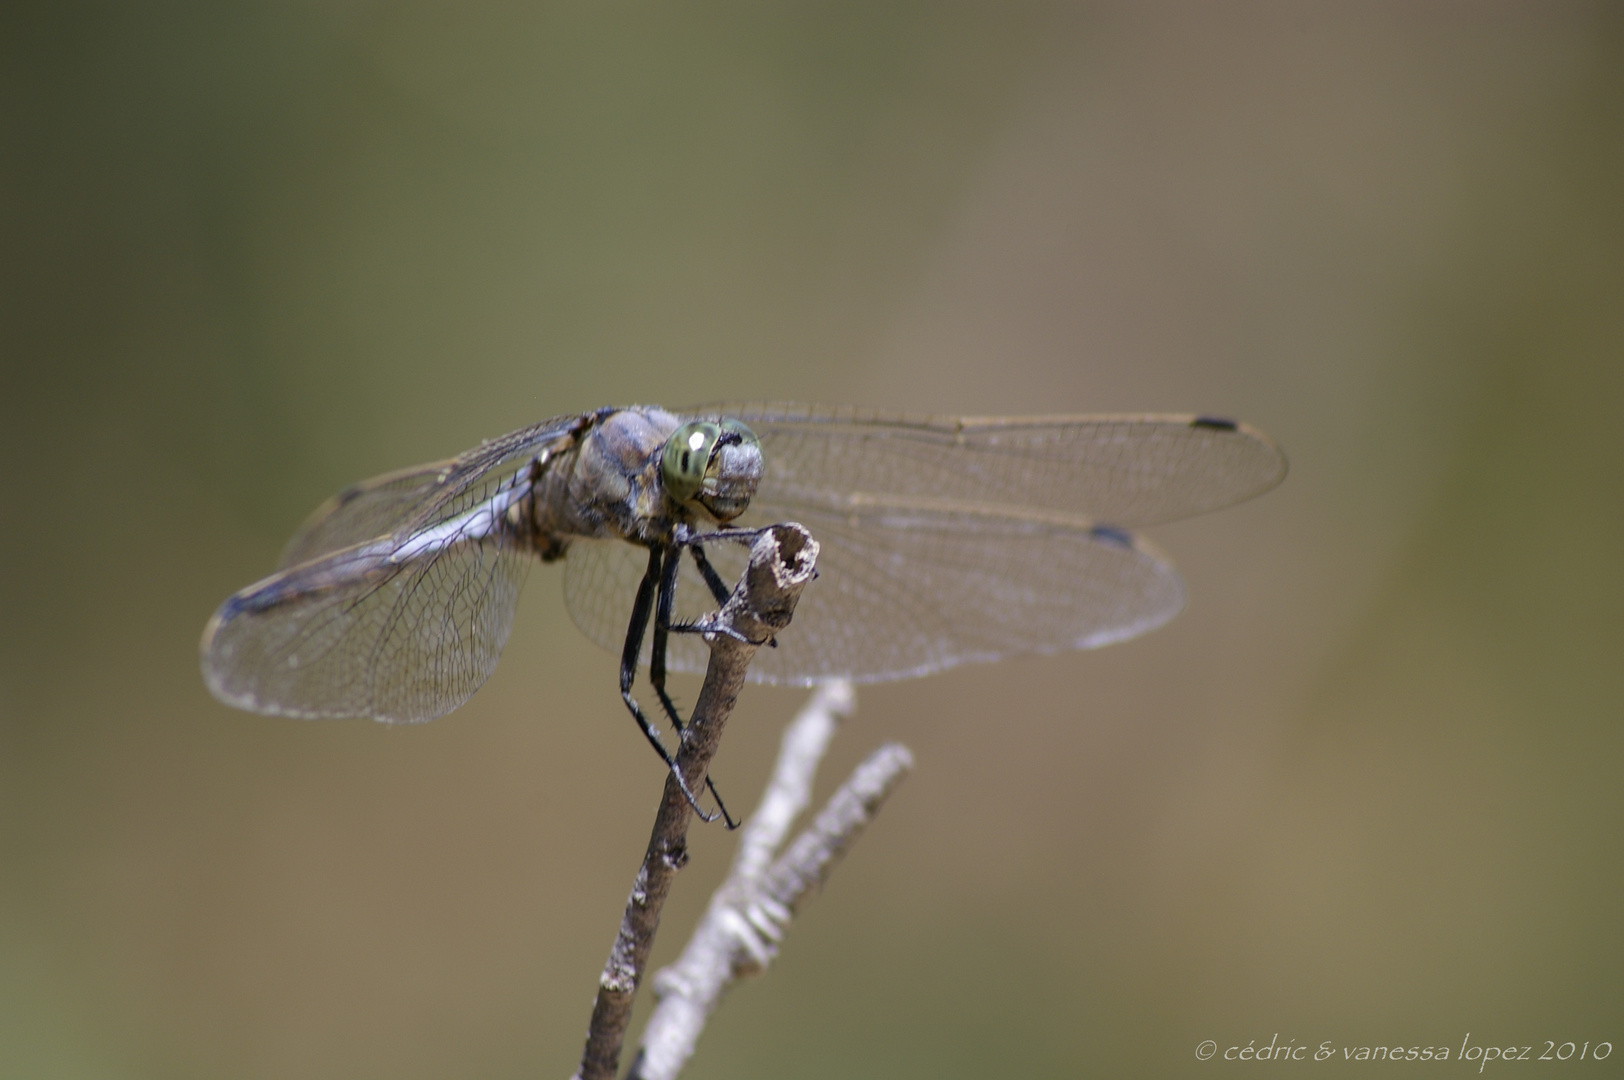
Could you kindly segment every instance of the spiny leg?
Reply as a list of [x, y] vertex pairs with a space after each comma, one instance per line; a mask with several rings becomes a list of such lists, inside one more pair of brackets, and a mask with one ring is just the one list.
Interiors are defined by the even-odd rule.
[[[686, 546], [706, 583], [719, 605], [725, 604], [730, 596], [729, 590], [710, 562], [702, 547], [704, 541], [718, 539], [739, 542], [752, 541], [760, 535], [761, 530], [731, 528], [704, 534], [688, 534], [679, 536], [679, 543]], [[668, 626], [672, 631], [687, 633], [696, 631], [693, 624], [684, 623]], [[733, 631], [733, 637], [747, 644], [760, 644], [749, 640]], [[769, 637], [765, 643], [770, 647], [777, 648], [776, 637]]]
[[[699, 807], [672, 755], [661, 742], [657, 731], [646, 717], [631, 692], [644, 633], [654, 610], [656, 595], [662, 577], [663, 549], [651, 546], [649, 563], [636, 594], [620, 665], [620, 688], [623, 699], [641, 729], [674, 777], [694, 812], [705, 822], [714, 821], [717, 815], [708, 814]], [[663, 669], [664, 659], [662, 655], [660, 661]]]
[[[680, 561], [680, 551], [674, 545], [665, 549], [663, 566], [659, 581], [655, 610], [649, 678], [666, 714], [680, 736], [685, 728], [677, 707], [667, 693], [665, 685], [668, 636], [670, 629]], [[707, 773], [706, 784], [728, 829], [736, 829], [739, 823], [728, 812], [711, 777]]]

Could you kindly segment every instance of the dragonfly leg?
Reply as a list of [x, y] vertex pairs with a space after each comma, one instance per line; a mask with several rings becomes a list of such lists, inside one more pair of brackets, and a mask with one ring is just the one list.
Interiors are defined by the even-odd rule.
[[776, 639], [770, 637], [762, 641], [755, 641], [735, 629], [724, 627], [718, 627], [687, 622], [673, 624], [668, 628], [671, 633], [687, 633], [691, 634], [722, 633], [741, 643], [758, 647], [767, 646], [776, 647]]
[[730, 526], [724, 526], [709, 532], [701, 533], [690, 532], [682, 538], [682, 543], [701, 543], [717, 540], [724, 540], [748, 545], [752, 543], [768, 530], [767, 528], [749, 528]]
[[690, 543], [687, 549], [717, 604], [721, 605], [726, 603], [730, 595], [730, 591], [710, 562], [701, 545], [697, 543]]
[[[706, 556], [702, 546], [703, 542], [710, 539], [753, 540], [760, 535], [760, 530], [731, 529], [724, 531], [686, 537], [685, 544], [718, 605], [725, 604], [730, 596], [729, 590]], [[678, 632], [696, 632], [696, 628], [688, 624], [669, 627]], [[762, 644], [753, 642], [736, 633], [731, 635], [745, 644]], [[771, 637], [764, 643], [773, 648], [777, 647], [776, 638]]]
[[[684, 724], [676, 706], [668, 694], [665, 685], [667, 649], [678, 572], [680, 568], [680, 551], [674, 546], [665, 550], [656, 599], [649, 678], [667, 716], [680, 736], [684, 730]], [[739, 823], [728, 812], [712, 779], [707, 775], [707, 788], [714, 799], [726, 827], [731, 830], [737, 828]]]
[[718, 815], [708, 813], [701, 809], [673, 757], [660, 740], [658, 731], [646, 717], [631, 691], [634, 682], [643, 636], [654, 610], [657, 591], [662, 577], [663, 549], [651, 546], [649, 564], [636, 594], [620, 665], [620, 687], [623, 700], [644, 734], [675, 778], [684, 796], [697, 815], [706, 822], [714, 821]]
[[674, 549], [668, 547], [663, 554], [663, 562], [656, 597], [649, 677], [650, 682], [660, 700], [664, 711], [680, 736], [685, 728], [676, 706], [667, 693], [665, 683], [668, 636], [670, 629], [677, 573], [680, 568], [680, 557]]

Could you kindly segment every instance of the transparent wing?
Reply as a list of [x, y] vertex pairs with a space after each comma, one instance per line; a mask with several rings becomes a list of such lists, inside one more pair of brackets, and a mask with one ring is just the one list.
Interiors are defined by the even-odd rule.
[[[880, 512], [844, 517], [821, 514], [800, 517], [820, 543], [819, 576], [806, 590], [777, 648], [758, 651], [748, 677], [756, 682], [804, 685], [839, 676], [865, 682], [911, 677], [970, 662], [1099, 646], [1149, 631], [1174, 616], [1183, 604], [1183, 589], [1175, 570], [1151, 547], [1118, 530], [1081, 527], [1009, 516], [925, 511], [902, 515]], [[566, 602], [578, 626], [592, 639], [613, 650], [623, 642], [632, 598], [646, 563], [645, 552], [628, 544], [597, 541], [573, 545], [566, 559]], [[687, 558], [678, 588], [678, 618], [690, 619], [716, 605]], [[694, 635], [673, 635], [667, 659], [673, 671], [701, 672], [707, 660], [706, 646]], [[735, 544], [712, 544], [706, 548], [722, 577], [731, 584], [742, 574], [746, 549]]]
[[[1285, 477], [1285, 458], [1266, 436], [1242, 424], [1190, 415], [1005, 418], [928, 418], [793, 405], [747, 404], [696, 408], [691, 414], [742, 418], [761, 438], [766, 472], [742, 526], [799, 520], [822, 545], [818, 580], [808, 588], [778, 649], [759, 652], [749, 675], [760, 682], [805, 683], [839, 675], [867, 681], [913, 676], [972, 661], [1101, 645], [1146, 632], [1171, 618], [1183, 604], [1182, 584], [1165, 558], [1120, 528], [1163, 522], [1216, 509], [1266, 491]], [[576, 543], [566, 561], [566, 598], [574, 619], [591, 638], [618, 649], [647, 556], [628, 545]], [[679, 617], [690, 618], [714, 605], [690, 563], [685, 562], [679, 588]], [[704, 645], [689, 635], [672, 638], [670, 664], [674, 670], [703, 670]], [[730, 585], [742, 570], [743, 550], [714, 544], [707, 549]]]
[[362, 544], [278, 573], [227, 599], [204, 632], [202, 667], [208, 687], [223, 701], [252, 711], [310, 718], [368, 716], [391, 722], [418, 722], [438, 717], [464, 703], [492, 673], [510, 630], [516, 603], [530, 559], [506, 534], [499, 532], [445, 543], [418, 558], [396, 563], [385, 544]]
[[205, 629], [201, 661], [206, 683], [222, 701], [257, 712], [308, 717], [369, 716], [392, 722], [417, 722], [440, 716], [466, 701], [491, 674], [507, 638], [529, 558], [502, 525], [504, 509], [529, 492], [529, 475], [516, 464], [555, 445], [566, 446], [593, 421], [594, 414], [557, 417], [487, 442], [455, 459], [402, 471], [355, 485], [323, 504], [285, 548], [278, 573], [228, 598]]
[[1189, 415], [956, 418], [895, 416], [859, 410], [773, 404], [738, 404], [692, 409], [697, 416], [733, 416], [747, 423], [761, 439], [766, 468], [760, 496], [778, 507], [801, 507], [838, 513], [870, 503], [893, 504], [900, 499], [928, 500], [934, 506], [1010, 507], [1019, 512], [1045, 510], [1119, 527], [1143, 527], [1217, 509], [1264, 492], [1284, 479], [1287, 462], [1268, 437], [1244, 424]]
[[490, 498], [496, 485], [504, 481], [503, 468], [583, 429], [592, 414], [556, 417], [487, 442], [457, 457], [380, 476], [351, 486], [325, 502], [310, 517], [285, 547], [278, 565], [284, 569], [357, 544], [389, 536], [405, 538], [460, 515]]

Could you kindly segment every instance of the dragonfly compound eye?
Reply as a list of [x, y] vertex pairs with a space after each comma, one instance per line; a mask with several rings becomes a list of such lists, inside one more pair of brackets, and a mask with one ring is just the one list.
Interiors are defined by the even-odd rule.
[[724, 418], [719, 422], [720, 432], [697, 499], [718, 521], [728, 522], [742, 514], [755, 494], [763, 473], [763, 460], [760, 444], [756, 435], [740, 421]]
[[759, 441], [749, 428], [738, 420], [724, 419], [720, 421], [695, 421], [682, 425], [666, 442], [662, 457], [662, 480], [668, 494], [678, 503], [697, 502], [721, 522], [730, 521], [744, 511], [753, 497], [762, 474], [762, 462]]
[[662, 480], [668, 494], [678, 503], [686, 503], [694, 499], [701, 491], [713, 453], [722, 434], [722, 426], [712, 421], [694, 421], [680, 426], [666, 442], [662, 458]]

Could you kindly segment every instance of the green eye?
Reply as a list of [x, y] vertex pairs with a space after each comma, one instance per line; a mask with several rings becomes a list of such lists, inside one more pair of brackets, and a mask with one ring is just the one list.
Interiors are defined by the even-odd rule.
[[741, 443], [758, 444], [759, 440], [752, 430], [741, 421], [730, 417], [724, 417], [718, 423], [721, 431], [737, 435]]
[[699, 494], [704, 481], [711, 454], [722, 432], [721, 425], [710, 421], [694, 421], [681, 426], [666, 442], [662, 459], [662, 479], [667, 493], [678, 503], [688, 502]]

